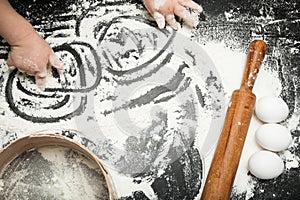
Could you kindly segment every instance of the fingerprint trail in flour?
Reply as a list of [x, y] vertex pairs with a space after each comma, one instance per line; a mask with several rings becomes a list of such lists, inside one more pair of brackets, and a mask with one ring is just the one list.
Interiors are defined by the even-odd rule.
[[[59, 76], [53, 76], [58, 87], [54, 87], [46, 88], [44, 94], [37, 93], [39, 92], [27, 86], [25, 85], [26, 79], [21, 81], [22, 77], [17, 77], [17, 69], [10, 74], [6, 87], [6, 95], [10, 108], [21, 117], [27, 120], [34, 122], [47, 123], [70, 119], [83, 113], [87, 103], [87, 92], [94, 89], [101, 82], [101, 66], [99, 57], [91, 45], [81, 42], [74, 42], [70, 44], [65, 44], [52, 48], [56, 52], [63, 52], [71, 54], [76, 62], [72, 67], [75, 68], [75, 73], [68, 73], [64, 78], [72, 82], [65, 86], [61, 85], [61, 81]], [[57, 117], [52, 112], [49, 117], [45, 116], [45, 112], [39, 113], [41, 116], [36, 116], [35, 109], [46, 110], [57, 110]], [[22, 92], [21, 100], [17, 100], [14, 96], [15, 86], [14, 88], [15, 79], [17, 79], [16, 85], [18, 90]], [[90, 50], [92, 57], [82, 56], [77, 52], [86, 52], [86, 49]], [[44, 98], [53, 100], [51, 101], [45, 101], [41, 101]], [[30, 109], [25, 109], [27, 105], [31, 105]], [[40, 99], [29, 99], [34, 96]], [[28, 102], [28, 104], [24, 104], [24, 100]], [[86, 74], [88, 71], [91, 78]], [[69, 86], [71, 85], [78, 84], [78, 86]], [[65, 110], [70, 110], [68, 114]], [[87, 62], [88, 59], [92, 59], [91, 61]], [[77, 96], [74, 92], [79, 93]], [[71, 94], [73, 98], [69, 98]], [[72, 108], [66, 109], [66, 107], [70, 107]], [[35, 113], [30, 113], [30, 110]]]
[[[103, 53], [104, 58], [107, 60], [108, 64], [107, 70], [112, 74], [116, 76], [115, 78], [119, 85], [128, 84], [150, 77], [154, 73], [156, 73], [169, 62], [172, 57], [173, 51], [167, 51], [176, 35], [176, 31], [171, 33], [165, 30], [161, 30], [154, 32], [140, 31], [136, 30], [132, 31], [125, 27], [116, 28], [117, 25], [127, 21], [129, 22], [132, 20], [139, 22], [143, 25], [151, 25], [149, 21], [136, 17], [126, 17], [122, 16], [114, 19], [108, 26], [103, 35], [103, 41], [101, 45], [104, 50]], [[144, 60], [143, 55], [145, 52], [152, 48], [156, 50], [151, 57]], [[111, 34], [107, 34], [110, 28], [112, 32], [119, 29], [118, 33]], [[138, 60], [144, 62], [133, 65]], [[160, 60], [159, 64], [153, 64], [156, 60]], [[126, 70], [126, 66], [135, 66]], [[166, 42], [160, 38], [162, 37], [166, 37]], [[163, 43], [158, 46], [157, 42]], [[162, 56], [165, 51], [167, 55]], [[129, 58], [130, 58], [134, 61], [130, 62]], [[145, 26], [145, 28], [149, 28], [149, 26]], [[133, 44], [128, 43], [133, 41]], [[124, 53], [120, 50], [126, 51]], [[126, 62], [122, 61], [123, 58]]]
[[[36, 89], [34, 80], [15, 71], [10, 73], [6, 86], [6, 100], [14, 114], [26, 121], [35, 123], [35, 127], [64, 127], [75, 120], [78, 129], [85, 130], [82, 135], [68, 131], [57, 132], [84, 145], [101, 159], [109, 169], [119, 174], [115, 179], [126, 177], [126, 183], [134, 185], [125, 189], [125, 195], [121, 193], [121, 199], [169, 199], [173, 197], [180, 199], [193, 199], [198, 195], [203, 179], [203, 162], [198, 147], [194, 144], [197, 136], [201, 142], [215, 133], [210, 133], [212, 123], [217, 128], [224, 110], [224, 93], [220, 77], [212, 62], [204, 50], [177, 32], [166, 29], [162, 30], [158, 29], [154, 21], [146, 19], [146, 10], [141, 6], [143, 2], [131, 1], [132, 5], [125, 1], [95, 1], [66, 1], [66, 8], [56, 11], [56, 15], [48, 14], [52, 21], [47, 24], [44, 17], [32, 19], [36, 27], [52, 46], [57, 55], [67, 64], [67, 68], [62, 75], [54, 70], [44, 93]], [[40, 16], [38, 6], [33, 8], [32, 14]], [[26, 4], [18, 1], [15, 6]], [[208, 143], [209, 150], [214, 143]], [[132, 196], [125, 197], [132, 192]], [[144, 189], [142, 185], [149, 188]]]
[[[101, 77], [102, 66], [98, 52], [93, 47], [93, 45], [83, 42], [73, 42], [69, 44], [63, 44], [52, 48], [57, 53], [63, 52], [71, 54], [75, 63], [70, 68], [75, 67], [75, 69], [67, 71], [70, 78], [76, 79], [76, 75], [78, 75], [79, 83], [77, 83], [82, 88], [76, 88], [68, 87], [71, 83], [73, 86], [75, 80], [71, 81], [66, 78], [65, 77], [67, 86], [61, 85], [60, 77], [54, 72], [53, 77], [57, 79], [56, 81], [59, 87], [46, 87], [45, 92], [51, 93], [48, 95], [40, 94], [30, 88], [25, 89], [15, 71], [11, 73], [6, 88], [6, 92], [7, 100], [11, 109], [19, 116], [29, 121], [43, 123], [52, 123], [70, 119], [83, 113], [86, 107], [87, 98], [86, 93], [96, 88], [100, 83], [102, 76]], [[29, 95], [32, 96], [51, 98], [49, 96], [56, 100], [58, 96], [65, 95], [64, 99], [59, 99], [60, 103], [53, 106], [49, 105], [43, 108], [48, 109], [52, 108], [57, 111], [60, 107], [59, 114], [55, 117], [51, 112], [51, 117], [37, 116], [29, 111], [25, 109], [26, 105], [31, 105], [31, 110], [42, 108], [40, 99], [38, 101], [22, 98], [22, 101], [15, 100], [13, 95], [14, 89], [13, 85], [15, 77], [17, 80], [17, 89], [22, 90], [25, 96]], [[175, 34], [171, 38], [160, 52], [149, 61], [139, 66], [132, 70], [126, 72], [125, 74], [130, 74], [148, 66], [152, 62], [163, 52], [166, 50]], [[156, 68], [140, 77], [135, 75], [132, 76], [131, 82], [140, 80], [149, 76], [167, 63], [171, 55], [170, 53]], [[80, 99], [74, 101], [80, 101], [78, 106], [73, 108], [69, 113], [60, 112], [72, 104], [77, 105], [73, 101], [74, 98]], [[144, 19], [135, 17], [116, 17], [112, 22], [124, 19], [133, 19], [138, 21], [146, 22]], [[102, 34], [103, 36], [108, 35], [108, 30], [113, 23], [110, 23]], [[123, 78], [118, 84], [122, 84], [125, 80], [126, 85], [130, 83]], [[86, 72], [87, 70], [92, 77], [92, 80], [88, 79]], [[70, 98], [70, 94], [57, 94], [57, 92], [64, 93], [70, 92], [73, 98]], [[108, 68], [108, 71], [113, 74], [119, 74], [113, 71]], [[125, 36], [121, 35], [117, 43]], [[103, 55], [109, 61], [106, 55], [104, 50]], [[85, 55], [90, 53], [93, 55], [88, 57]], [[23, 104], [24, 100], [28, 102], [27, 104]], [[126, 34], [124, 39], [128, 39]], [[87, 52], [86, 48], [90, 51], [91, 52]], [[43, 111], [41, 114], [46, 115]], [[134, 37], [131, 32], [131, 37]], [[112, 50], [112, 47], [107, 48]], [[99, 43], [102, 43], [100, 39]]]
[[[82, 97], [79, 105], [75, 110], [70, 112], [71, 113], [60, 115], [63, 113], [59, 113], [60, 116], [54, 117], [44, 117], [43, 115], [46, 113], [36, 113], [35, 111], [35, 114], [40, 114], [41, 116], [35, 116], [31, 113], [27, 113], [29, 108], [33, 108], [33, 110], [36, 110], [36, 107], [40, 108], [41, 101], [37, 99], [37, 103], [33, 102], [29, 99], [19, 98], [20, 100], [19, 101], [15, 101], [12, 93], [13, 89], [11, 84], [7, 84], [5, 89], [6, 93], [6, 99], [9, 104], [10, 109], [19, 116], [27, 120], [34, 122], [44, 123], [53, 122], [58, 122], [59, 120], [63, 120], [72, 118], [74, 116], [78, 115], [84, 111], [84, 106], [86, 102], [86, 101], [85, 97]], [[44, 105], [43, 109], [46, 110], [52, 109], [62, 108], [68, 101], [69, 99], [67, 94], [64, 99], [64, 100], [53, 105], [53, 101], [49, 102], [50, 106], [49, 107]], [[12, 83], [14, 78], [17, 71], [15, 71], [9, 75], [8, 83]], [[26, 92], [25, 95], [29, 94], [32, 92]], [[48, 96], [46, 96], [46, 98], [50, 98], [51, 100], [53, 99]], [[39, 95], [34, 95], [40, 97], [42, 97]], [[54, 98], [55, 99], [57, 99], [55, 95]], [[51, 111], [52, 115], [53, 116], [53, 111], [52, 113]], [[23, 103], [27, 101], [27, 103]], [[26, 108], [26, 110], [22, 109]]]
[[[104, 111], [105, 116], [106, 115], [112, 113], [110, 112], [115, 112], [122, 109], [130, 109], [139, 106], [139, 107], [143, 105], [148, 104], [151, 102], [159, 103], [170, 100], [172, 98], [176, 96], [174, 95], [170, 95], [166, 97], [161, 98], [157, 98], [161, 95], [165, 93], [169, 93], [171, 92], [177, 94], [184, 91], [184, 90], [188, 88], [190, 80], [187, 77], [185, 80], [185, 76], [182, 72], [184, 68], [188, 68], [189, 67], [187, 64], [183, 63], [184, 64], [180, 65], [178, 70], [168, 83], [164, 85], [157, 86], [146, 92], [146, 94], [142, 95], [135, 99], [131, 99], [129, 102], [125, 102], [124, 104], [119, 107], [114, 107], [114, 110], [110, 111]], [[135, 81], [139, 81], [142, 79], [138, 79]], [[179, 86], [182, 85], [184, 86]]]
[[[221, 106], [222, 98], [222, 89], [220, 80], [214, 68], [203, 54], [194, 49], [192, 46], [182, 46], [183, 40], [179, 39], [181, 37], [175, 35], [170, 44], [165, 46], [170, 40], [168, 36], [161, 33], [159, 37], [155, 38], [149, 37], [149, 32], [159, 33], [156, 30], [146, 29], [146, 31], [137, 30], [128, 34], [112, 34], [108, 37], [104, 38], [108, 47], [112, 46], [114, 41], [120, 41], [122, 42], [116, 42], [119, 48], [115, 48], [109, 54], [116, 58], [127, 53], [129, 49], [133, 51], [138, 52], [139, 45], [134, 44], [124, 49], [126, 42], [132, 41], [133, 33], [140, 38], [139, 40], [148, 45], [145, 52], [142, 51], [140, 56], [142, 63], [147, 63], [147, 65], [142, 65], [137, 61], [129, 66], [121, 67], [119, 63], [105, 62], [107, 68], [115, 70], [104, 70], [103, 74], [106, 78], [107, 82], [114, 82], [118, 84], [114, 92], [115, 98], [110, 100], [114, 105], [101, 108], [95, 107], [101, 111], [96, 111], [96, 118], [106, 124], [110, 124], [114, 120], [114, 124], [108, 126], [107, 131], [103, 130], [104, 132], [111, 131], [111, 126], [117, 126], [121, 134], [128, 136], [123, 145], [125, 151], [116, 160], [117, 166], [119, 173], [131, 175], [135, 178], [135, 183], [141, 183], [147, 181], [153, 181], [160, 176], [159, 172], [166, 169], [169, 164], [175, 162], [182, 155], [191, 148], [196, 134], [198, 125], [202, 127], [209, 125], [210, 123], [200, 119], [202, 109], [206, 111], [211, 109], [215, 111], [215, 107], [214, 103]], [[203, 98], [208, 100], [205, 106], [199, 105], [198, 98], [196, 94], [199, 90], [206, 94]], [[170, 57], [168, 61], [154, 71], [148, 70], [155, 66], [168, 55]], [[200, 181], [199, 185], [194, 185], [197, 191], [200, 187], [202, 178], [197, 178], [195, 182]], [[115, 26], [113, 30], [123, 30], [122, 25], [119, 21], [120, 26]], [[173, 189], [166, 195], [171, 197], [176, 189]], [[220, 116], [221, 108], [215, 112], [215, 116]], [[167, 47], [169, 47], [162, 52], [158, 54], [156, 52]], [[156, 59], [152, 61], [153, 55], [159, 55]], [[212, 93], [208, 88], [215, 88]], [[146, 61], [151, 59], [151, 65]], [[150, 116], [148, 116], [148, 109], [150, 109]], [[190, 194], [196, 196], [197, 192]], [[153, 38], [158, 42], [152, 42]], [[115, 39], [121, 36], [120, 40]], [[122, 21], [126, 23], [128, 19]], [[198, 91], [193, 90], [198, 87]], [[154, 53], [147, 55], [148, 52]], [[108, 58], [108, 54], [104, 54]], [[133, 122], [137, 119], [137, 123]], [[137, 113], [129, 116], [132, 113]], [[128, 63], [124, 61], [125, 65]]]

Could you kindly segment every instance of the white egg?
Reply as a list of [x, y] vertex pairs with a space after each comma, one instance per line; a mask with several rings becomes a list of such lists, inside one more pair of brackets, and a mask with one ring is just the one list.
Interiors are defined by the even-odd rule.
[[290, 131], [285, 127], [279, 124], [269, 123], [271, 124], [264, 124], [259, 127], [256, 131], [256, 135], [255, 133], [257, 143], [263, 147], [264, 148], [268, 150], [277, 152], [282, 151], [288, 148], [292, 140], [292, 137]]
[[280, 122], [286, 119], [289, 113], [289, 109], [288, 106], [285, 101], [281, 98], [273, 96], [267, 96], [260, 98], [256, 103], [255, 109], [255, 113], [258, 118], [264, 122], [271, 123], [275, 123]]
[[260, 179], [272, 179], [277, 177], [283, 172], [284, 168], [284, 164], [281, 158], [275, 153], [268, 151], [262, 150], [264, 151], [259, 151], [255, 153], [249, 158], [248, 165], [249, 171], [255, 176]]

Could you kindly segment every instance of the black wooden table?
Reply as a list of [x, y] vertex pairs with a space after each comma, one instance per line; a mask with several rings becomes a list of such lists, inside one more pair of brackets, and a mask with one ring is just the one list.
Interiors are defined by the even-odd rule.
[[[1, 67], [0, 82], [1, 98], [0, 147], [4, 147], [14, 140], [24, 135], [47, 129], [77, 140], [95, 153], [111, 170], [121, 199], [135, 200], [156, 199], [190, 200], [199, 198], [209, 163], [197, 145], [198, 140], [196, 135], [199, 131], [194, 123], [200, 123], [197, 117], [202, 110], [219, 112], [220, 116], [216, 115], [216, 127], [220, 129], [221, 121], [231, 89], [227, 90], [219, 77], [225, 77], [219, 65], [215, 67], [209, 63], [215, 63], [225, 49], [236, 55], [245, 56], [250, 41], [256, 38], [264, 39], [268, 45], [267, 54], [264, 63], [264, 73], [276, 77], [280, 86], [278, 96], [282, 97], [288, 104], [290, 112], [289, 117], [282, 124], [289, 128], [293, 137], [293, 142], [288, 150], [279, 154], [284, 160], [285, 164], [291, 163], [278, 178], [270, 180], [259, 180], [246, 171], [250, 189], [245, 191], [233, 190], [232, 199], [300, 199], [300, 149], [299, 145], [300, 109], [300, 1], [243, 0], [201, 1], [204, 11], [199, 17], [200, 22], [195, 29], [184, 28], [176, 33], [168, 28], [160, 32], [140, 1], [134, 0], [103, 1], [89, 0], [76, 1], [72, 0], [60, 1], [31, 1], [11, 0], [11, 3], [19, 13], [29, 20], [40, 34], [52, 45], [55, 52], [59, 54], [65, 52], [74, 57], [73, 61], [77, 67], [65, 72], [65, 77], [71, 80], [64, 82], [56, 71], [51, 71], [55, 81], [59, 80], [63, 88], [49, 87], [46, 94], [42, 94], [33, 89], [34, 82], [31, 78], [5, 68], [5, 62], [9, 48], [5, 41], [0, 41], [0, 63]], [[144, 57], [146, 64], [134, 63], [141, 68], [133, 69], [129, 66], [138, 59], [145, 46], [153, 48], [159, 52], [148, 64]], [[189, 74], [195, 63], [200, 62], [202, 58], [213, 69], [200, 71], [204, 86], [202, 88], [193, 73]], [[104, 130], [114, 132], [116, 128], [123, 129], [117, 137], [126, 137], [122, 148], [114, 147], [114, 136]], [[136, 45], [134, 50], [121, 54], [110, 45], [120, 45], [115, 47], [121, 49], [128, 38]], [[125, 123], [141, 123], [139, 117], [148, 123], [147, 128], [127, 127]], [[174, 43], [179, 43], [182, 39], [180, 35], [186, 37], [187, 46], [182, 53]], [[140, 87], [146, 82], [146, 87], [132, 96], [127, 96], [136, 83]], [[170, 71], [163, 71], [163, 66], [175, 62], [173, 59], [183, 59]], [[93, 133], [79, 134], [70, 130], [77, 129], [82, 132], [102, 129], [103, 133], [99, 135]], [[153, 83], [158, 71], [171, 81], [166, 82], [158, 75], [160, 85]], [[181, 125], [182, 133], [169, 125], [171, 118]], [[198, 43], [204, 50], [188, 49], [188, 44]], [[112, 120], [120, 120], [121, 127], [110, 129]], [[207, 46], [212, 44], [222, 48], [205, 53]], [[176, 96], [180, 99], [178, 107], [169, 106]], [[146, 31], [135, 32], [132, 27], [140, 24]], [[85, 79], [76, 80], [75, 73], [85, 74]], [[152, 120], [147, 121], [147, 110], [150, 105]], [[240, 68], [232, 79], [239, 79]], [[132, 109], [135, 122], [129, 121]], [[192, 98], [180, 98], [181, 92]], [[101, 46], [110, 49], [101, 51], [97, 47]], [[136, 134], [123, 134], [130, 129]], [[216, 104], [208, 104], [208, 99], [213, 100]], [[156, 105], [166, 105], [166, 112], [163, 106], [157, 108]], [[121, 96], [122, 91], [127, 91], [126, 96]], [[199, 59], [192, 53], [200, 53]], [[101, 138], [113, 137], [101, 142]], [[80, 70], [82, 65], [88, 73]], [[168, 149], [164, 156], [162, 149]], [[164, 58], [159, 57], [162, 53], [166, 54]], [[118, 39], [110, 44], [114, 37]], [[122, 85], [115, 89], [116, 84]]]

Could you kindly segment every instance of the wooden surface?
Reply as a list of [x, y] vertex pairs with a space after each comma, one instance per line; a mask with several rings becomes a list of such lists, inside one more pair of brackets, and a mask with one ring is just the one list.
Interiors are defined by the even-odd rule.
[[222, 200], [230, 198], [232, 187], [237, 169], [249, 126], [255, 104], [256, 96], [251, 92], [257, 75], [266, 51], [266, 45], [264, 41], [260, 40], [256, 40], [250, 43], [245, 70], [240, 89], [233, 92], [226, 116], [223, 128], [218, 142], [207, 178], [202, 195], [201, 200]]

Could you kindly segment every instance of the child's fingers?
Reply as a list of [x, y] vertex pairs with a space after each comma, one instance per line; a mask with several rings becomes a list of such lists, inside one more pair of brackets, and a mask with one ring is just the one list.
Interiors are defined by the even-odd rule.
[[198, 24], [198, 20], [191, 15], [185, 8], [185, 7], [179, 5], [175, 7], [174, 12], [177, 16], [181, 18], [189, 25], [193, 27], [194, 27]]
[[7, 63], [8, 67], [10, 67], [14, 65], [11, 57], [11, 53], [9, 53], [8, 56]]
[[192, 0], [179, 0], [179, 4], [183, 6], [187, 7], [199, 12], [200, 14], [203, 10], [202, 6], [201, 6]]
[[175, 18], [174, 14], [169, 14], [167, 15], [166, 16], [166, 21], [174, 30], [178, 30], [179, 26], [179, 25]]
[[7, 63], [8, 68], [11, 70], [17, 69], [16, 68], [17, 65], [18, 67], [18, 63], [14, 62], [13, 58], [12, 60], [12, 56], [11, 51], [8, 56]]
[[47, 70], [47, 66], [43, 66], [45, 67], [39, 67], [42, 69], [38, 71], [34, 74], [35, 77], [35, 81], [38, 88], [42, 91], [46, 90], [45, 89], [46, 84]]
[[144, 0], [144, 4], [146, 8], [152, 16], [156, 22], [159, 28], [162, 29], [165, 27], [165, 19], [164, 15], [163, 15], [154, 9], [155, 5], [154, 7], [154, 2], [151, 0]]
[[46, 90], [45, 89], [46, 81], [46, 77], [42, 77], [44, 78], [37, 76], [35, 76], [35, 80], [38, 88], [42, 91]]
[[36, 73], [35, 76], [35, 77], [42, 78], [46, 78], [47, 74], [47, 69], [45, 68], [44, 70]]
[[59, 70], [63, 70], [64, 69], [64, 65], [63, 64], [55, 54], [53, 54], [49, 56], [49, 63], [54, 67]]
[[153, 14], [153, 18], [154, 18], [159, 28], [162, 29], [165, 27], [165, 17], [161, 14], [158, 12], [154, 12]]
[[149, 13], [152, 15], [154, 14], [155, 10], [154, 2], [151, 0], [143, 0], [145, 6]]

